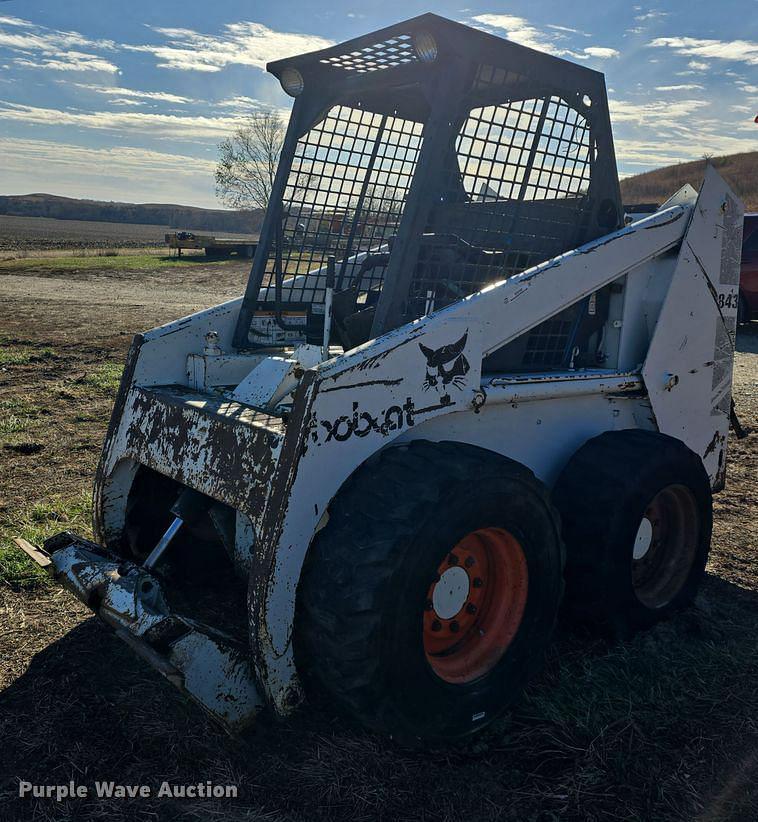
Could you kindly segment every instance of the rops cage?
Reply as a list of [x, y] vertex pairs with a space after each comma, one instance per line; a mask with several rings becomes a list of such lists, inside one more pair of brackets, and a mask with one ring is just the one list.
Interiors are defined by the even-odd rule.
[[[322, 339], [326, 272], [333, 257], [334, 290], [332, 341], [346, 350], [619, 227], [622, 213], [605, 86], [600, 73], [428, 14], [327, 49], [268, 65], [295, 101], [258, 249], [238, 321], [235, 343], [240, 348]], [[485, 370], [537, 370], [591, 363], [596, 347], [588, 344], [603, 322], [607, 295], [600, 292], [547, 321], [485, 362]]]

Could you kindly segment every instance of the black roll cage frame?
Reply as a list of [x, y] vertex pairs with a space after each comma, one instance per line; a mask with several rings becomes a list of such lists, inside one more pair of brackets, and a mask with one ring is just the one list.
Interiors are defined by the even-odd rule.
[[[442, 196], [444, 169], [462, 123], [475, 106], [497, 105], [503, 101], [503, 87], [477, 87], [476, 79], [482, 66], [515, 73], [516, 80], [508, 85], [508, 101], [554, 96], [581, 113], [589, 125], [593, 141], [592, 173], [587, 194], [591, 212], [582, 231], [572, 239], [570, 248], [621, 227], [623, 216], [604, 76], [598, 72], [432, 14], [426, 14], [323, 50], [270, 63], [266, 68], [284, 84], [294, 68], [302, 79], [302, 90], [295, 98], [267, 210], [235, 330], [234, 347], [240, 349], [254, 347], [249, 338], [252, 318], [261, 307], [259, 300], [272, 248], [280, 263], [274, 266], [276, 324], [287, 329], [282, 298], [281, 241], [284, 194], [298, 143], [335, 105], [354, 106], [382, 115], [400, 117], [423, 123], [424, 137], [391, 250], [371, 329], [373, 338], [408, 321], [407, 300], [422, 241], [434, 207]], [[419, 43], [428, 45], [430, 35], [437, 54], [431, 61], [409, 53]]]

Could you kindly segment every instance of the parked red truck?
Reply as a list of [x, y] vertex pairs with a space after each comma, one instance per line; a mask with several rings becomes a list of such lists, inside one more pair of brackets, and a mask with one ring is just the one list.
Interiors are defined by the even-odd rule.
[[758, 319], [758, 213], [745, 214], [744, 221], [739, 296], [738, 323], [746, 323], [753, 319]]

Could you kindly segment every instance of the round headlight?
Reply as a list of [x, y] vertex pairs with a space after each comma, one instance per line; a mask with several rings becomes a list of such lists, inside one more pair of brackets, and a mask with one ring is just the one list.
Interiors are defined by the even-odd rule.
[[280, 83], [284, 91], [290, 96], [295, 97], [301, 94], [304, 89], [304, 81], [300, 72], [295, 67], [287, 67], [282, 72], [280, 78]]
[[427, 32], [420, 32], [414, 35], [413, 41], [414, 49], [419, 59], [424, 62], [432, 62], [438, 57], [438, 49], [437, 44], [433, 36]]

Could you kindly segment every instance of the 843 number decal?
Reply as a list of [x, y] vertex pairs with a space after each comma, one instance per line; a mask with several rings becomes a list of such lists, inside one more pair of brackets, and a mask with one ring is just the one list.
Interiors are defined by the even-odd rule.
[[717, 302], [720, 309], [732, 309], [736, 310], [738, 307], [739, 299], [737, 291], [734, 291], [727, 294], [723, 293], [719, 293], [718, 295]]

